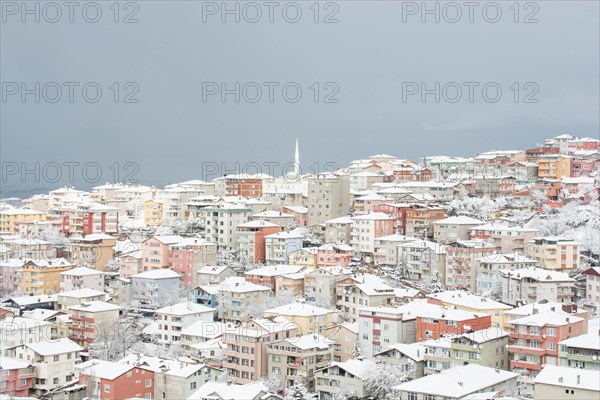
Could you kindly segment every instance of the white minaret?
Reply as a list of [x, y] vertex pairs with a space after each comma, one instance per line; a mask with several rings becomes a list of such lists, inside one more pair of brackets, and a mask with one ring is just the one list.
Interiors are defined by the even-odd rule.
[[294, 168], [294, 172], [296, 176], [300, 176], [300, 164], [299, 149], [298, 140], [296, 137], [295, 149]]

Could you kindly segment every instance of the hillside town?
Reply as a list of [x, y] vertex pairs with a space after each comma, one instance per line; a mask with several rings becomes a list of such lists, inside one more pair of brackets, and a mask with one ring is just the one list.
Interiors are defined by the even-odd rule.
[[[26, 198], [0, 199], [0, 399], [107, 400], [141, 399], [194, 400], [348, 400], [353, 399], [404, 400], [587, 400], [600, 398], [600, 139], [561, 134], [529, 149], [489, 150], [465, 156], [427, 155], [415, 161], [387, 154], [370, 155], [325, 172], [308, 173], [302, 169], [301, 142], [290, 142], [290, 170], [277, 177], [264, 171], [220, 173], [213, 179], [197, 179], [157, 187], [128, 182], [112, 182], [85, 190], [66, 186]], [[402, 149], [389, 145], [384, 151], [401, 155]]]

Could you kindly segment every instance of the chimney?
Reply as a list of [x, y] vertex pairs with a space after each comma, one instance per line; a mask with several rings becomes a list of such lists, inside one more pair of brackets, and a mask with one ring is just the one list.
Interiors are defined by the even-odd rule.
[[227, 378], [226, 384], [227, 382], [227, 386], [231, 386], [232, 382], [233, 381], [229, 378], [228, 380]]
[[577, 385], [580, 385], [581, 381], [581, 375], [577, 375]]
[[459, 380], [458, 385], [462, 387], [463, 386], [463, 382], [461, 380], [460, 382]]

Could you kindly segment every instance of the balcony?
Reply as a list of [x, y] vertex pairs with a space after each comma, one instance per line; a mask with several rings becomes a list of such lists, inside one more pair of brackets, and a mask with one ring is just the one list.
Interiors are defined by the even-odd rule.
[[542, 356], [542, 355], [546, 354], [546, 350], [542, 348], [522, 347], [514, 345], [509, 345], [508, 348], [509, 353], [512, 353], [532, 355]]

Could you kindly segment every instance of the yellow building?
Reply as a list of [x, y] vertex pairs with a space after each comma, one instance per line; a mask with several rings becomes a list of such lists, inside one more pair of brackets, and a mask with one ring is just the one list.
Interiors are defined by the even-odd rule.
[[486, 314], [491, 316], [492, 326], [499, 327], [503, 327], [504, 323], [503, 316], [504, 312], [512, 309], [512, 307], [485, 297], [480, 296], [459, 290], [435, 293], [428, 295], [430, 302], [439, 304], [444, 306], [450, 308], [472, 312], [478, 314]]
[[31, 295], [45, 295], [55, 294], [60, 292], [60, 273], [72, 269], [72, 264], [63, 258], [52, 259], [33, 261], [29, 261], [23, 265], [22, 274], [22, 290], [24, 294]]
[[333, 311], [323, 308], [304, 303], [298, 302], [270, 309], [264, 311], [264, 318], [268, 318], [280, 316], [291, 322], [297, 329], [299, 335], [306, 335], [309, 333], [322, 332], [327, 328], [333, 326]]
[[148, 200], [144, 202], [144, 224], [147, 226], [158, 226], [162, 224], [163, 218], [163, 203], [159, 201], [153, 200]]
[[318, 264], [317, 263], [318, 259], [317, 254], [317, 247], [306, 247], [293, 251], [289, 253], [289, 265], [298, 265], [307, 267], [311, 269], [316, 269]]
[[296, 273], [284, 275], [280, 275], [275, 278], [276, 284], [276, 292], [281, 293], [284, 291], [288, 291], [293, 293], [297, 295], [304, 295], [304, 280], [305, 272], [300, 272]]
[[17, 234], [19, 230], [19, 225], [16, 223], [30, 221], [46, 221], [47, 217], [45, 213], [39, 211], [17, 208], [0, 211], [0, 232], [8, 232], [12, 234]]
[[539, 178], [544, 179], [560, 180], [564, 177], [570, 177], [571, 173], [571, 157], [563, 155], [543, 155], [538, 160], [538, 174]]
[[105, 272], [109, 261], [113, 259], [114, 253], [114, 247], [117, 240], [115, 237], [102, 233], [92, 234], [81, 237], [71, 239], [71, 261], [78, 267], [85, 267], [94, 269]]

